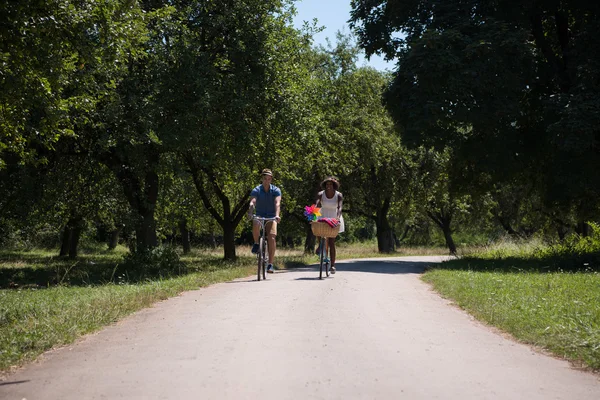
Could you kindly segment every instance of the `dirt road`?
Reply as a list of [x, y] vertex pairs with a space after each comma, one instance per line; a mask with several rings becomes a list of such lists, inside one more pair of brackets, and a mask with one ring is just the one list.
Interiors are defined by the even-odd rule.
[[337, 275], [320, 281], [316, 269], [279, 271], [263, 282], [256, 282], [254, 277], [215, 285], [159, 303], [71, 346], [47, 353], [42, 359], [0, 382], [0, 399], [228, 399], [541, 399], [600, 400], [600, 381], [597, 376], [572, 369], [568, 363], [537, 353], [530, 348], [507, 339], [475, 321], [430, 290], [418, 277], [426, 264], [439, 261], [439, 257], [407, 257], [403, 258], [339, 262]]

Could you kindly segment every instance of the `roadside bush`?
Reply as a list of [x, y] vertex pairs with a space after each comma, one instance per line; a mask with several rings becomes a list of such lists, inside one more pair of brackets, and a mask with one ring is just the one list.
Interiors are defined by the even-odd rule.
[[129, 279], [138, 281], [144, 279], [165, 278], [183, 275], [188, 272], [186, 264], [181, 261], [178, 254], [174, 248], [170, 246], [160, 246], [155, 248], [141, 251], [137, 251], [126, 254], [123, 258], [125, 274]]
[[550, 261], [558, 267], [564, 270], [579, 271], [600, 271], [600, 225], [590, 222], [589, 224], [592, 230], [592, 234], [586, 237], [575, 234], [570, 235], [562, 242], [543, 247], [539, 247], [534, 251], [534, 255], [538, 258]]

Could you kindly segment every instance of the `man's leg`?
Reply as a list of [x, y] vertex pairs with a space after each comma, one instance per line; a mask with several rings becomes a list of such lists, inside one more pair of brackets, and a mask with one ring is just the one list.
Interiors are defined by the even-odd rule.
[[[267, 233], [269, 259], [269, 263], [271, 266], [274, 262], [276, 249], [277, 222], [269, 222], [266, 227]], [[273, 272], [272, 268], [270, 272]]]
[[258, 221], [253, 221], [253, 226], [252, 231], [254, 243], [252, 247], [252, 253], [258, 253], [259, 248], [260, 228], [260, 222]]

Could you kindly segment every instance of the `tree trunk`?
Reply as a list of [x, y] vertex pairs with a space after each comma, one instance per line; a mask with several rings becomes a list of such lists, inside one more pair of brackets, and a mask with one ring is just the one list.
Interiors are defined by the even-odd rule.
[[377, 212], [375, 220], [377, 232], [378, 250], [381, 253], [391, 253], [395, 251], [396, 247], [395, 248], [394, 234], [389, 222], [388, 214], [391, 204], [391, 197], [386, 197]]
[[83, 218], [79, 216], [72, 216], [68, 221], [63, 231], [61, 247], [60, 251], [59, 256], [69, 256], [69, 258], [77, 258], [77, 249], [81, 233], [83, 221]]
[[443, 209], [436, 212], [427, 211], [427, 215], [434, 221], [443, 232], [446, 244], [449, 250], [450, 254], [456, 255], [457, 251], [456, 246], [453, 240], [452, 235], [451, 223], [452, 219], [452, 212], [447, 212]]
[[443, 228], [444, 238], [445, 236], [446, 246], [447, 246], [449, 250], [451, 255], [456, 255], [457, 251], [455, 244], [453, 240], [451, 231], [449, 227], [445, 228]]
[[590, 235], [590, 231], [589, 226], [586, 222], [581, 221], [579, 222], [578, 222], [575, 229], [577, 234], [583, 237], [587, 237]]
[[307, 224], [306, 236], [304, 246], [304, 251], [306, 254], [310, 254], [314, 253], [316, 244], [316, 238], [312, 232], [312, 228], [311, 228], [310, 224]]
[[[235, 230], [243, 218], [246, 214], [248, 208], [250, 191], [243, 193], [234, 204], [218, 181], [216, 172], [209, 167], [202, 167], [198, 165], [193, 157], [188, 154], [183, 156], [191, 172], [194, 184], [207, 211], [223, 229], [224, 260], [236, 260], [235, 247]], [[219, 211], [213, 204], [211, 197], [207, 193], [205, 185], [209, 185], [221, 205], [222, 215]]]
[[287, 236], [287, 245], [292, 249], [296, 248], [295, 247], [294, 240], [293, 236]]
[[395, 243], [393, 235], [393, 231], [390, 226], [387, 216], [379, 216], [376, 221], [377, 234], [378, 250], [381, 253], [391, 253], [395, 251]]
[[119, 227], [114, 230], [110, 233], [110, 237], [108, 245], [108, 250], [113, 250], [117, 247], [119, 239], [120, 234], [123, 228]]
[[61, 246], [59, 255], [60, 257], [67, 256], [69, 252], [69, 247], [71, 239], [72, 231], [72, 229], [70, 225], [70, 219], [69, 221], [65, 227], [62, 236]]
[[190, 240], [190, 235], [189, 231], [187, 227], [187, 220], [186, 218], [182, 218], [179, 223], [179, 226], [182, 238], [183, 253], [186, 254], [190, 253], [191, 249]]
[[121, 184], [131, 209], [137, 213], [135, 230], [136, 234], [136, 251], [152, 248], [158, 246], [156, 231], [156, 223], [154, 219], [155, 209], [158, 196], [159, 184], [159, 177], [157, 171], [160, 158], [160, 153], [152, 146], [148, 146], [143, 151], [144, 162], [143, 179], [136, 172], [135, 163], [131, 162], [126, 155], [113, 151], [109, 153], [103, 153], [100, 157], [100, 161], [112, 170]]
[[557, 233], [560, 241], [563, 242], [568, 232], [568, 228], [567, 228], [562, 225], [557, 225], [556, 230], [557, 228]]
[[507, 233], [511, 236], [516, 237], [514, 238], [519, 238], [520, 236], [512, 227], [510, 223], [496, 212], [492, 211], [492, 214], [494, 217], [500, 224]]
[[74, 226], [73, 226], [69, 244], [69, 258], [73, 259], [77, 258], [78, 254], [78, 246], [81, 234], [83, 227], [83, 219], [79, 217], [74, 220]]
[[139, 217], [136, 228], [136, 249], [137, 251], [150, 249], [158, 245], [156, 231], [156, 223], [154, 219], [154, 207], [142, 207], [142, 209], [138, 209]]
[[236, 259], [235, 236], [235, 227], [231, 224], [223, 224], [223, 230], [224, 260], [234, 261]]

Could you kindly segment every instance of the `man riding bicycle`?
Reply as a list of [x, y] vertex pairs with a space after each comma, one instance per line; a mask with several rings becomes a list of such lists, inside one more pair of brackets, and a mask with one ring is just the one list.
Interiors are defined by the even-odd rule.
[[[276, 186], [272, 184], [273, 175], [271, 169], [263, 169], [261, 174], [262, 178], [262, 184], [254, 188], [250, 194], [251, 198], [249, 209], [249, 215], [255, 210], [257, 216], [265, 218], [276, 218], [276, 221], [270, 221], [265, 224], [265, 231], [267, 236], [268, 248], [268, 261], [267, 273], [273, 273], [274, 269], [273, 264], [275, 256], [277, 229], [277, 225], [280, 220], [281, 190]], [[253, 234], [254, 244], [252, 248], [252, 253], [257, 254], [259, 250], [260, 226], [259, 221], [253, 221]]]

